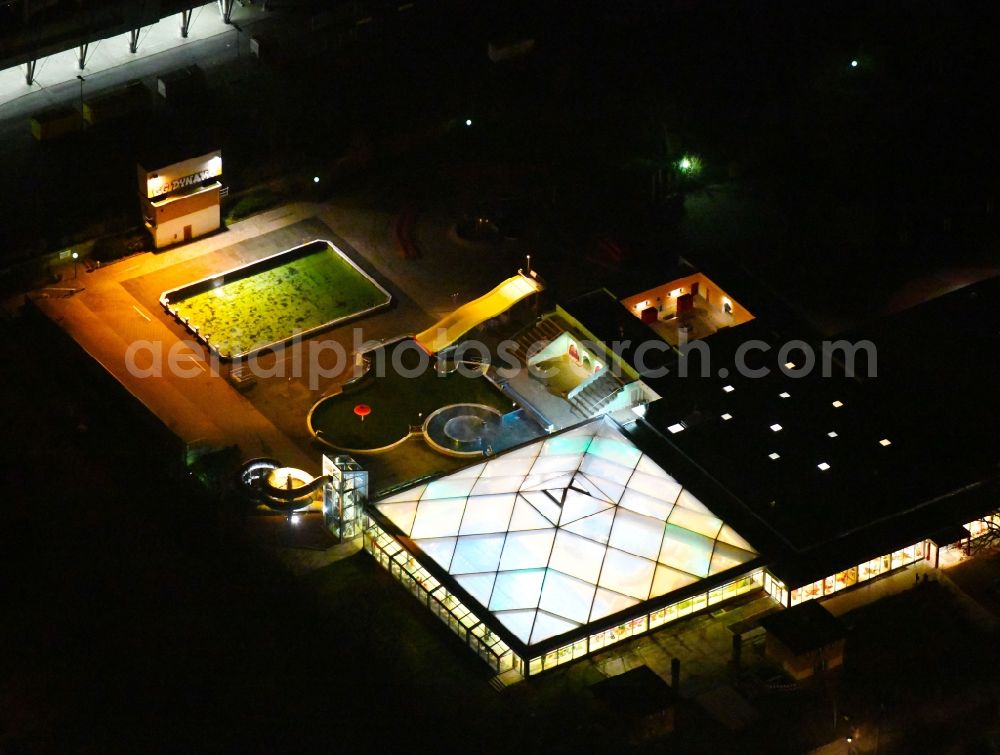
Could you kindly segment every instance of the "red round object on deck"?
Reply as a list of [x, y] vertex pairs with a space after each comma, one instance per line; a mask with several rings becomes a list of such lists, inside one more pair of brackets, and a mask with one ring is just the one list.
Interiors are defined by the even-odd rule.
[[359, 416], [363, 418], [371, 413], [371, 406], [364, 404], [359, 404], [354, 407], [354, 413]]

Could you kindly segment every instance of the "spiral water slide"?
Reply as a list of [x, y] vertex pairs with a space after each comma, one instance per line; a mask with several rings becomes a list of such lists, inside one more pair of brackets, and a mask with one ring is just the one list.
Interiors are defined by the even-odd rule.
[[248, 461], [242, 469], [240, 476], [247, 492], [254, 501], [275, 510], [289, 512], [307, 507], [311, 502], [315, 494], [330, 478], [326, 476], [312, 477], [301, 470], [284, 467], [275, 459], [261, 458]]
[[542, 284], [534, 278], [519, 273], [503, 282], [489, 292], [463, 305], [414, 337], [415, 341], [430, 354], [434, 354], [448, 347], [473, 328], [485, 321], [501, 314], [526, 297], [543, 289]]

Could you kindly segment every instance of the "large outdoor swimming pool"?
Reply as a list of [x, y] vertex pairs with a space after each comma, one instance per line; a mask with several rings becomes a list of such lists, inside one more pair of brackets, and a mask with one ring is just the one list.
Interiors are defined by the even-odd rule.
[[391, 294], [329, 241], [317, 240], [164, 293], [160, 300], [162, 305], [202, 341], [224, 358], [237, 358], [287, 341], [298, 335], [304, 336], [390, 306]]

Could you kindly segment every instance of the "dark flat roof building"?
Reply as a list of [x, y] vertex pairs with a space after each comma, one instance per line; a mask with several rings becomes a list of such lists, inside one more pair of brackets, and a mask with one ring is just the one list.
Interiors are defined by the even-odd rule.
[[[814, 335], [792, 338], [773, 330], [760, 319], [713, 334], [681, 356], [666, 353], [653, 367], [667, 366], [669, 374], [646, 374], [645, 381], [663, 398], [648, 405], [644, 416], [625, 428], [631, 440], [666, 467], [744, 535], [768, 558], [770, 572], [790, 586], [804, 585], [883, 554], [887, 554], [991, 512], [1000, 505], [1000, 445], [989, 428], [1000, 414], [996, 380], [1000, 369], [1000, 280], [993, 278], [841, 336], [845, 342], [860, 344], [852, 370], [843, 348], [833, 348], [824, 372], [823, 345]], [[595, 292], [565, 305], [593, 331], [613, 336], [625, 333], [631, 342], [625, 358], [634, 358], [638, 342], [656, 335], [605, 292]], [[806, 371], [807, 351], [816, 359], [814, 368]]]
[[[839, 664], [842, 626], [812, 601], [928, 558], [936, 564], [939, 549], [969, 536], [1000, 503], [1000, 456], [992, 428], [1000, 408], [995, 392], [1000, 334], [1000, 280], [989, 281], [958, 291], [828, 344], [809, 333], [782, 333], [764, 317], [726, 319], [717, 297], [694, 289], [690, 274], [684, 287], [665, 284], [622, 303], [607, 290], [594, 291], [557, 308], [558, 315], [614, 351], [648, 389], [640, 399], [441, 476], [421, 478], [371, 502], [364, 547], [498, 672], [539, 673], [761, 587], [783, 606], [804, 609], [765, 621], [770, 634], [781, 635], [782, 659], [797, 677], [814, 673], [811, 642], [820, 642], [822, 666]], [[652, 327], [668, 321], [661, 332], [682, 333], [691, 306], [702, 308], [689, 317], [715, 318], [703, 340], [672, 348]]]

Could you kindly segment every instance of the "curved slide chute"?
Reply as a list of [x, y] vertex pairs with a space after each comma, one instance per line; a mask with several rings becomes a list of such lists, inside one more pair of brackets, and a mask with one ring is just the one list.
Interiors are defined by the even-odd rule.
[[284, 467], [274, 459], [261, 458], [252, 460], [244, 465], [240, 478], [251, 498], [256, 502], [278, 511], [290, 512], [308, 507], [312, 501], [317, 490], [330, 480], [329, 476], [312, 477], [302, 470]]
[[528, 296], [542, 290], [542, 284], [534, 278], [519, 273], [503, 282], [486, 294], [468, 302], [444, 317], [429, 328], [414, 336], [414, 340], [429, 354], [435, 354], [451, 345], [470, 330], [485, 321], [497, 316]]

